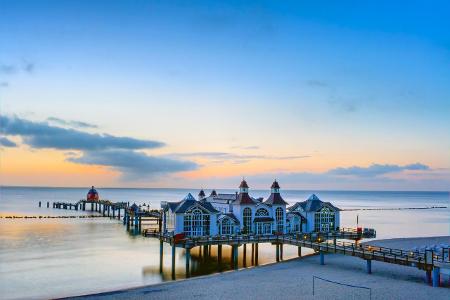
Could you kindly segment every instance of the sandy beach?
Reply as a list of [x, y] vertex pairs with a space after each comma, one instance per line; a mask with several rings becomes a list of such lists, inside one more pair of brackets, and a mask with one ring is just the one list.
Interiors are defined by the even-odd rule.
[[[153, 299], [171, 299], [175, 298], [192, 299], [228, 299], [232, 298], [253, 299], [369, 299], [369, 293], [373, 294], [371, 299], [450, 299], [450, 290], [448, 286], [448, 277], [440, 280], [446, 282], [445, 287], [433, 288], [425, 284], [425, 272], [411, 267], [407, 267], [378, 262], [373, 262], [372, 269], [373, 274], [367, 274], [365, 261], [358, 258], [339, 255], [326, 255], [324, 266], [319, 265], [319, 256], [313, 255], [308, 257], [252, 268], [177, 281], [126, 290], [83, 296], [80, 298], [99, 299], [134, 299], [138, 298]], [[408, 249], [413, 246], [450, 242], [450, 236], [440, 237], [405, 239], [399, 239], [372, 241], [371, 245], [388, 246]], [[313, 297], [313, 276], [345, 284], [365, 287], [371, 290], [333, 284], [316, 278], [314, 283], [315, 288]]]

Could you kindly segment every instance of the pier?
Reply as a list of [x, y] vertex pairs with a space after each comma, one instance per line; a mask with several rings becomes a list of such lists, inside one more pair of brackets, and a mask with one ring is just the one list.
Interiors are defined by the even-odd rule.
[[[439, 286], [440, 268], [450, 268], [450, 248], [444, 249], [439, 254], [432, 251], [416, 252], [383, 247], [379, 247], [358, 243], [361, 239], [375, 237], [373, 231], [358, 232], [350, 229], [335, 232], [325, 233], [270, 235], [242, 235], [226, 236], [178, 238], [167, 234], [161, 234], [154, 230], [144, 230], [143, 235], [160, 239], [160, 269], [162, 273], [163, 249], [163, 243], [167, 243], [171, 246], [172, 258], [172, 277], [175, 278], [175, 248], [185, 248], [186, 256], [186, 274], [188, 278], [191, 272], [190, 267], [191, 249], [198, 247], [206, 254], [211, 251], [211, 246], [217, 246], [219, 269], [222, 258], [222, 249], [224, 245], [231, 247], [231, 264], [235, 270], [238, 265], [238, 247], [243, 247], [243, 263], [245, 267], [247, 260], [247, 245], [251, 246], [250, 252], [252, 265], [258, 266], [258, 244], [263, 243], [269, 243], [275, 246], [275, 257], [277, 262], [283, 260], [283, 245], [289, 245], [298, 247], [298, 256], [301, 257], [301, 247], [312, 249], [319, 255], [319, 265], [326, 265], [325, 254], [338, 254], [357, 257], [366, 261], [366, 270], [368, 274], [372, 274], [372, 261], [376, 261], [417, 268], [426, 272], [427, 282], [435, 287]], [[354, 242], [342, 241], [344, 240], [354, 240]]]
[[157, 238], [160, 242], [160, 273], [163, 269], [164, 243], [171, 245], [172, 260], [171, 264], [172, 278], [175, 279], [175, 258], [176, 248], [184, 248], [186, 257], [185, 268], [186, 276], [190, 278], [191, 270], [191, 250], [197, 246], [206, 258], [211, 251], [211, 247], [217, 247], [219, 272], [221, 269], [223, 246], [228, 246], [230, 250], [231, 264], [234, 269], [238, 269], [238, 248], [242, 247], [243, 263], [246, 267], [247, 255], [250, 256], [252, 265], [258, 266], [259, 244], [264, 243], [269, 243], [275, 246], [275, 260], [278, 262], [283, 260], [283, 245], [289, 245], [298, 247], [298, 257], [302, 255], [301, 251], [302, 247], [312, 249], [319, 257], [319, 265], [326, 265], [326, 254], [338, 254], [356, 257], [366, 261], [366, 270], [368, 274], [372, 274], [372, 261], [381, 262], [417, 268], [426, 272], [427, 283], [435, 287], [439, 286], [441, 269], [447, 271], [450, 267], [450, 248], [443, 249], [439, 254], [431, 250], [422, 251], [408, 251], [384, 247], [378, 247], [360, 243], [361, 239], [376, 238], [376, 231], [372, 229], [357, 230], [350, 228], [327, 232], [272, 234], [257, 235], [249, 234], [241, 234], [186, 237], [182, 235], [174, 235], [167, 233], [163, 233], [162, 211], [145, 209], [135, 204], [130, 206], [128, 202], [112, 202], [108, 200], [81, 200], [75, 203], [61, 202], [54, 202], [52, 207], [58, 209], [79, 210], [83, 211], [88, 210], [97, 212], [102, 216], [120, 220], [130, 233], [141, 234], [146, 237]]

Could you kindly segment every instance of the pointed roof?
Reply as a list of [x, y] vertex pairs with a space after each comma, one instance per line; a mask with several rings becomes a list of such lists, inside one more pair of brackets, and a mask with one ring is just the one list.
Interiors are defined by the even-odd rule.
[[243, 204], [253, 205], [256, 204], [256, 201], [251, 198], [248, 193], [239, 193], [236, 201], [240, 204], [242, 205]]
[[214, 190], [212, 190], [210, 196], [214, 197], [217, 196], [217, 192]]
[[206, 196], [204, 191], [205, 190], [201, 189], [198, 195], [200, 198], [201, 196], [201, 198]]
[[249, 187], [246, 181], [245, 180], [244, 178], [240, 184], [239, 188], [247, 188], [248, 190]]
[[270, 205], [288, 205], [288, 204], [282, 197], [280, 193], [271, 193], [271, 194], [267, 200], [263, 203]]
[[340, 211], [340, 209], [336, 207], [329, 202], [325, 202], [320, 200], [315, 194], [313, 194], [305, 201], [296, 203], [291, 207], [288, 210], [292, 211], [297, 209], [299, 205], [305, 212], [316, 212], [323, 208], [325, 206], [329, 207], [335, 211]]
[[280, 189], [280, 187], [277, 181], [275, 180], [272, 184], [271, 189], [272, 189], [271, 195], [269, 197], [264, 203], [270, 205], [288, 205], [288, 203], [282, 198], [280, 193], [278, 192], [274, 192], [273, 190], [276, 189]]
[[280, 189], [280, 187], [277, 181], [275, 180], [272, 184], [271, 189], [276, 189], [274, 188], [279, 189]]

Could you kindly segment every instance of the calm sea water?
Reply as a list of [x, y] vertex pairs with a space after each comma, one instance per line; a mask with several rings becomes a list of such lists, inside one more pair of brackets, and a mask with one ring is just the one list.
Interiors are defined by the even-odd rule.
[[[163, 273], [159, 273], [159, 240], [129, 234], [119, 221], [105, 218], [89, 219], [9, 219], [1, 218], [0, 223], [0, 294], [2, 299], [29, 298], [48, 298], [84, 294], [157, 283], [171, 279], [171, 251], [167, 244], [165, 248]], [[418, 210], [348, 211], [341, 212], [341, 227], [356, 227], [356, 214], [362, 226], [376, 228], [378, 238], [412, 237], [425, 236], [450, 235], [449, 209]], [[0, 192], [0, 215], [58, 216], [91, 214], [91, 212], [56, 210], [46, 207], [46, 201], [77, 201], [85, 196], [87, 189], [71, 188], [31, 188], [1, 187]], [[449, 206], [449, 192], [366, 192], [344, 191], [314, 191], [322, 200], [331, 202], [341, 208], [396, 208], [438, 206]], [[151, 208], [159, 208], [160, 201], [179, 201], [189, 192], [195, 195], [199, 191], [180, 189], [99, 189], [101, 197], [115, 201], [125, 201], [150, 204]], [[192, 251], [192, 276], [217, 272], [217, 249], [213, 247], [211, 257], [201, 257], [195, 247]], [[275, 247], [270, 245], [260, 245], [259, 264], [275, 262]], [[290, 203], [305, 200], [313, 191], [283, 191], [282, 196]], [[184, 250], [176, 249], [176, 279], [185, 278], [185, 269]], [[229, 256], [231, 249], [224, 247], [223, 270], [231, 269]], [[298, 249], [285, 245], [284, 259], [296, 257]], [[268, 197], [269, 191], [255, 190], [250, 193], [255, 197]], [[244, 267], [242, 259], [242, 248], [239, 257], [239, 266]], [[38, 207], [38, 201], [42, 201], [42, 208]], [[220, 190], [220, 192], [235, 192], [230, 190]], [[250, 257], [246, 265], [250, 265]], [[304, 249], [306, 255], [308, 250]]]

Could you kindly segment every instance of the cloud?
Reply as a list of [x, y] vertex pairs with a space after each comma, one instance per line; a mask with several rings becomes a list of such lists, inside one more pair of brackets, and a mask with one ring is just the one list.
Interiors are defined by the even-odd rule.
[[81, 157], [70, 157], [65, 160], [80, 164], [97, 165], [110, 167], [121, 172], [124, 180], [136, 180], [148, 178], [151, 178], [159, 174], [172, 173], [177, 172], [194, 170], [198, 168], [198, 164], [188, 161], [176, 160], [162, 157], [150, 156], [140, 152], [129, 150], [113, 150], [89, 151], [84, 152]]
[[319, 80], [311, 79], [313, 80], [308, 80], [307, 79], [306, 84], [312, 87], [316, 87], [321, 88], [327, 87], [330, 85], [327, 82]]
[[118, 137], [106, 134], [93, 134], [73, 129], [68, 129], [49, 125], [48, 123], [42, 122], [34, 122], [16, 117], [0, 116], [1, 132], [6, 135], [16, 135], [21, 136], [24, 142], [28, 145], [34, 148], [49, 148], [67, 150], [71, 149], [76, 150], [93, 150], [116, 149], [150, 149], [164, 146], [164, 143], [157, 141], [136, 139], [128, 137]]
[[169, 154], [169, 156], [180, 157], [193, 157], [211, 159], [213, 163], [221, 163], [225, 161], [230, 161], [234, 164], [242, 164], [247, 162], [251, 160], [259, 159], [278, 160], [290, 160], [308, 158], [311, 156], [307, 155], [303, 155], [281, 156], [261, 155], [257, 154], [254, 155], [250, 154], [237, 154], [226, 152], [189, 152], [187, 153], [175, 153]]
[[4, 64], [0, 63], [0, 74], [11, 74], [16, 72], [16, 66], [11, 64]]
[[1, 81], [3, 82], [0, 82], [0, 87], [8, 87], [9, 85], [9, 83], [5, 81]]
[[58, 118], [54, 117], [50, 117], [46, 119], [48, 120], [47, 121], [55, 123], [59, 125], [77, 128], [98, 128], [98, 126], [97, 125], [84, 122], [80, 121], [69, 120], [65, 120]]
[[251, 150], [256, 150], [261, 148], [258, 146], [234, 146], [230, 148], [232, 149], [236, 149]]
[[419, 163], [418, 163], [401, 166], [400, 165], [386, 164], [373, 164], [368, 167], [364, 167], [354, 166], [346, 168], [341, 167], [330, 170], [327, 173], [331, 175], [343, 176], [366, 177], [376, 177], [391, 173], [396, 173], [401, 172], [407, 170], [413, 170], [418, 171], [430, 170], [429, 166]]
[[22, 63], [14, 64], [10, 64], [0, 63], [0, 74], [10, 75], [18, 72], [33, 73], [35, 69], [35, 63], [28, 61], [24, 60]]
[[17, 144], [5, 137], [0, 137], [0, 146], [7, 147], [16, 147], [17, 145]]

